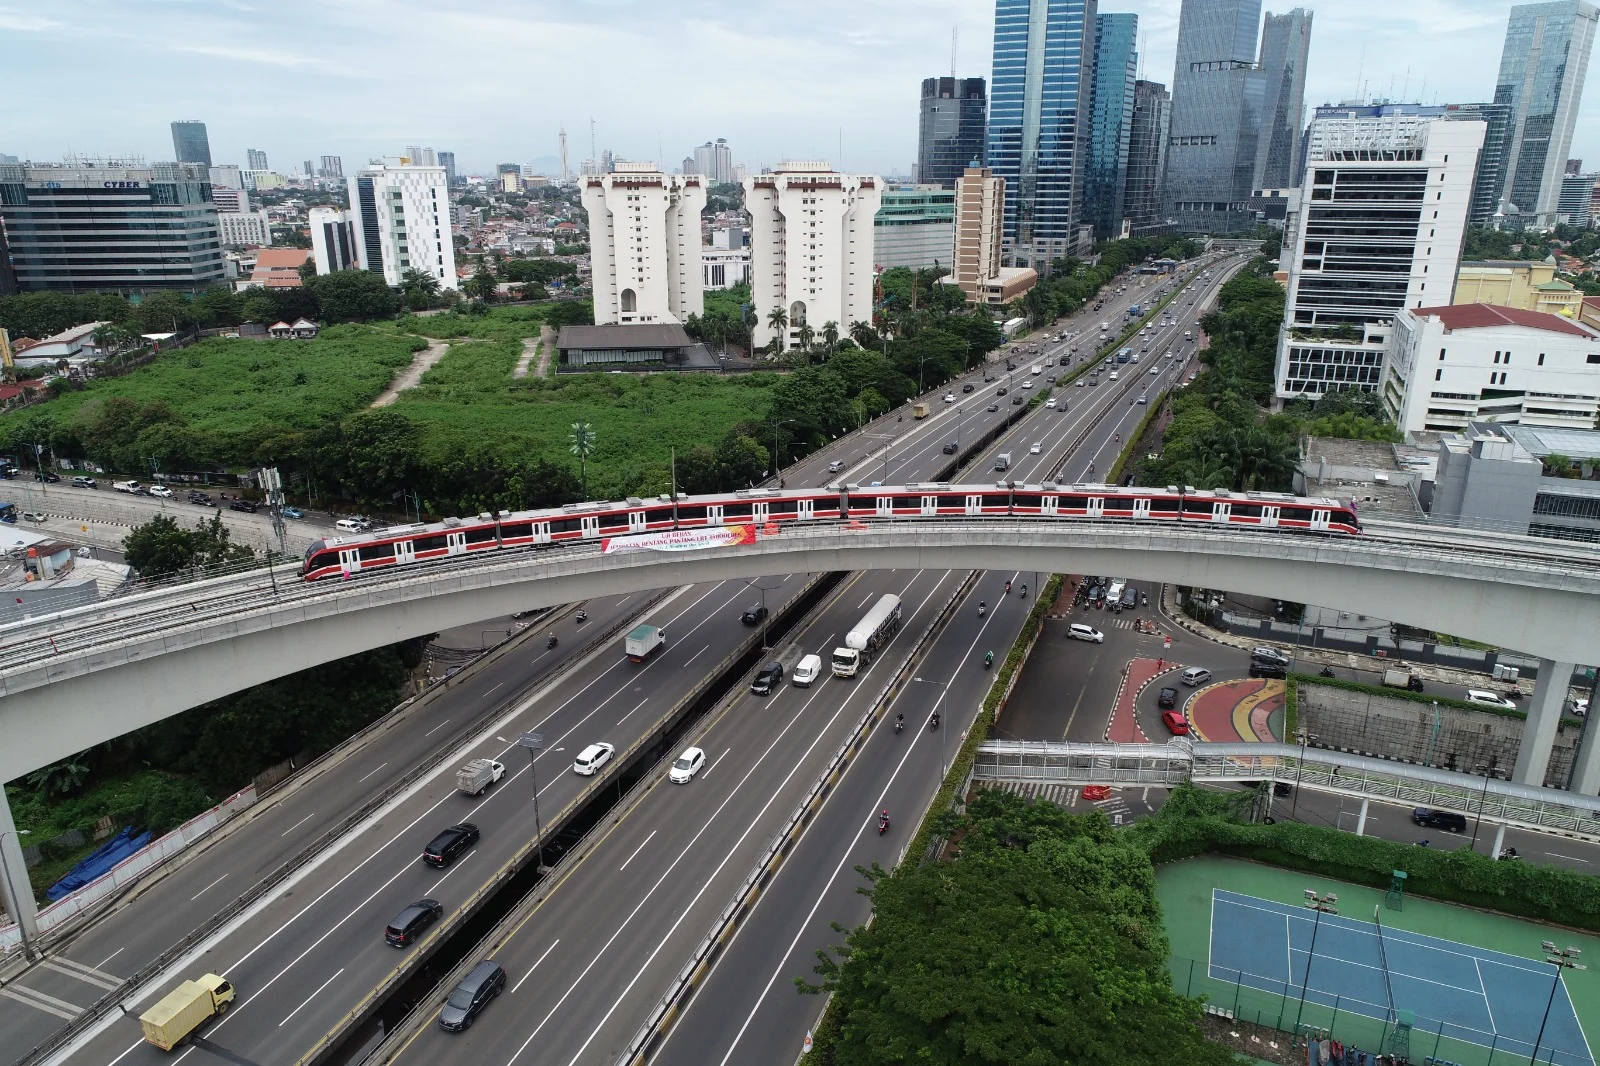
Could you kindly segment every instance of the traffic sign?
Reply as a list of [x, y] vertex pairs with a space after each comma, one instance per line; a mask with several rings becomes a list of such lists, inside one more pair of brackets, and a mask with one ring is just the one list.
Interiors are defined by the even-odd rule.
[[533, 749], [541, 748], [543, 739], [541, 734], [533, 732], [524, 732], [517, 743], [524, 748]]

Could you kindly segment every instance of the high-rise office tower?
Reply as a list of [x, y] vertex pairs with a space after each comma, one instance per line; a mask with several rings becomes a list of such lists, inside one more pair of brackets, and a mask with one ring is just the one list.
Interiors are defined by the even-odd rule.
[[443, 167], [417, 165], [392, 157], [358, 170], [348, 178], [349, 202], [357, 240], [357, 260], [361, 268], [383, 276], [388, 285], [399, 286], [408, 270], [416, 269], [434, 276], [440, 289], [458, 289], [447, 184]]
[[1312, 25], [1312, 13], [1301, 7], [1280, 15], [1266, 14], [1262, 31], [1259, 65], [1264, 82], [1260, 132], [1257, 142], [1257, 153], [1251, 189], [1282, 189], [1292, 184], [1300, 155], [1299, 144], [1304, 107], [1303, 101], [1307, 59]]
[[1505, 170], [1510, 141], [1511, 104], [1502, 102], [1446, 105], [1444, 117], [1451, 119], [1481, 121], [1485, 123], [1485, 139], [1479, 154], [1469, 213], [1469, 223], [1476, 225], [1487, 225], [1492, 222], [1499, 207], [1501, 193], [1505, 183]]
[[1591, 173], [1563, 174], [1558, 201], [1557, 214], [1557, 224], [1586, 227], [1591, 224], [1592, 205], [1598, 175]]
[[708, 142], [694, 149], [693, 157], [694, 165], [693, 172], [706, 177], [711, 184], [728, 184], [734, 180], [731, 151], [725, 138], [719, 138], [714, 142]]
[[408, 146], [406, 150], [406, 157], [410, 159], [412, 165], [425, 166], [434, 166], [439, 165], [433, 147], [417, 146]]
[[326, 178], [343, 179], [342, 167], [342, 157], [335, 155], [323, 155], [320, 159], [320, 176]]
[[209, 168], [212, 162], [206, 126], [204, 122], [198, 120], [172, 121], [171, 126], [176, 162], [200, 163]]
[[1511, 106], [1510, 129], [1502, 207], [1507, 215], [1520, 214], [1528, 224], [1546, 225], [1554, 222], [1564, 164], [1570, 148], [1589, 58], [1600, 21], [1600, 8], [1580, 0], [1559, 0], [1549, 3], [1518, 5], [1511, 8], [1494, 100]]
[[355, 216], [356, 212], [332, 207], [320, 206], [311, 208], [308, 213], [314, 260], [317, 273], [323, 275], [342, 270], [356, 269], [360, 267]]
[[1130, 127], [1127, 172], [1123, 204], [1124, 216], [1135, 226], [1156, 222], [1162, 215], [1161, 185], [1165, 155], [1171, 98], [1163, 84], [1140, 79], [1135, 82], [1133, 113]]
[[457, 177], [455, 153], [451, 151], [438, 151], [437, 156], [437, 163], [445, 169], [447, 181], [450, 185], [456, 185]]
[[1082, 199], [1082, 157], [1087, 142], [1097, 0], [996, 0], [987, 161], [994, 173], [1006, 180], [1005, 237], [1009, 258], [1044, 264], [1077, 250]]
[[251, 148], [247, 150], [247, 170], [258, 171], [265, 171], [269, 170], [267, 155], [264, 151]]
[[655, 163], [615, 161], [615, 172], [582, 178], [582, 202], [588, 216], [591, 253], [594, 319], [596, 324], [681, 323], [704, 310], [700, 214], [705, 205], [708, 175], [665, 175]]
[[1184, 228], [1202, 232], [1223, 233], [1248, 228], [1254, 221], [1244, 202], [1251, 192], [1265, 84], [1256, 68], [1256, 38], [1261, 10], [1260, 0], [1184, 0], [1181, 10], [1173, 88], [1164, 193], [1170, 214]]
[[225, 273], [218, 219], [207, 167], [192, 163], [159, 163], [143, 166], [101, 163], [33, 164], [0, 165], [0, 217], [7, 232], [17, 284], [22, 291], [109, 292], [131, 294], [162, 290], [197, 292], [223, 280]]
[[1138, 15], [1127, 13], [1099, 13], [1095, 21], [1094, 77], [1092, 82], [1089, 133], [1084, 160], [1084, 221], [1094, 224], [1096, 239], [1105, 240], [1119, 235], [1125, 214], [1124, 201], [1135, 100], [1138, 62], [1137, 47]]
[[766, 345], [774, 336], [769, 314], [781, 307], [787, 319], [780, 346], [786, 350], [798, 342], [800, 329], [808, 325], [818, 335], [830, 320], [845, 335], [854, 321], [872, 321], [874, 221], [881, 202], [882, 180], [876, 177], [839, 174], [822, 162], [781, 162], [772, 173], [748, 176], [744, 181], [746, 207], [751, 219], [750, 238], [753, 306], [757, 316], [752, 341]]
[[1324, 393], [1347, 390], [1377, 391], [1383, 381], [1394, 318], [1402, 309], [1451, 303], [1485, 123], [1417, 113], [1416, 105], [1365, 105], [1348, 108], [1320, 108], [1309, 129], [1305, 179], [1287, 228], [1293, 236], [1282, 257], [1289, 269], [1288, 293], [1276, 364], [1277, 397], [1316, 399]]
[[302, 168], [303, 174], [307, 179], [316, 177], [316, 171], [312, 160], [307, 159], [303, 161]]
[[916, 182], [952, 188], [968, 166], [981, 165], [984, 157], [987, 111], [986, 81], [982, 78], [937, 77], [924, 79], [922, 83], [919, 122], [919, 140]]

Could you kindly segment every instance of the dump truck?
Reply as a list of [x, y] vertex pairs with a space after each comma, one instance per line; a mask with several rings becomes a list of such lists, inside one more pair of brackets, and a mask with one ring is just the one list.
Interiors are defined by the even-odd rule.
[[230, 982], [217, 974], [206, 974], [201, 977], [183, 982], [141, 1015], [139, 1019], [146, 1041], [170, 1052], [215, 1015], [223, 1014], [234, 1000], [236, 993]]
[[854, 677], [893, 636], [899, 629], [901, 622], [901, 601], [896, 595], [884, 594], [860, 622], [846, 634], [844, 646], [833, 649], [831, 660], [832, 671], [836, 677], [847, 678]]
[[1425, 689], [1422, 680], [1406, 670], [1395, 668], [1385, 669], [1382, 679], [1382, 686], [1420, 692]]
[[625, 652], [628, 659], [634, 662], [642, 662], [666, 643], [664, 628], [648, 624], [641, 624], [629, 632], [625, 638]]
[[458, 769], [456, 777], [457, 788], [461, 791], [473, 796], [479, 796], [493, 784], [499, 781], [505, 774], [505, 766], [500, 762], [485, 758], [478, 758], [471, 761]]

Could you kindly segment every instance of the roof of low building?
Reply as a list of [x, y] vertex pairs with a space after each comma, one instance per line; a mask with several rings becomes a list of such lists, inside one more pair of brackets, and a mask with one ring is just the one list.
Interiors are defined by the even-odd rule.
[[1428, 317], [1438, 318], [1449, 330], [1506, 326], [1511, 325], [1589, 338], [1595, 337], [1594, 333], [1563, 317], [1548, 313], [1480, 303], [1414, 308], [1411, 313], [1419, 318]]
[[638, 324], [573, 325], [561, 327], [557, 345], [559, 349], [630, 349], [685, 348], [694, 343], [681, 325], [674, 323], [646, 323]]

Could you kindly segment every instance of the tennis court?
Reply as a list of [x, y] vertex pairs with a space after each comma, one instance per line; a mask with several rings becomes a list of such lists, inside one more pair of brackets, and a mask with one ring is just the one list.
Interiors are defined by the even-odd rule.
[[[1538, 1060], [1564, 1066], [1594, 1066], [1594, 1060], [1563, 981], [1551, 995], [1556, 969], [1544, 962], [1376, 924], [1371, 916], [1323, 915], [1315, 933], [1315, 956], [1310, 955], [1317, 914], [1309, 909], [1220, 889], [1212, 890], [1208, 975], [1213, 981], [1281, 996], [1289, 1015], [1284, 1027], [1292, 1026], [1304, 986], [1305, 1022], [1327, 1026], [1329, 1014], [1357, 1015], [1388, 1024], [1401, 1010], [1415, 1013], [1411, 1061], [1423, 1062], [1431, 1045], [1442, 1057], [1458, 1042], [1507, 1056], [1530, 1057], [1538, 1039]], [[1547, 1002], [1552, 1004], [1540, 1038]]]

